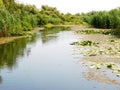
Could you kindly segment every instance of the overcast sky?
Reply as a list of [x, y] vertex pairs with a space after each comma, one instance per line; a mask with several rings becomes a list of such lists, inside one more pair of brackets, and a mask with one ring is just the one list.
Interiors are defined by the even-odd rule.
[[25, 4], [33, 4], [37, 6], [38, 9], [39, 7], [40, 9], [41, 5], [46, 5], [54, 7], [56, 7], [60, 12], [67, 13], [67, 12], [75, 14], [76, 13], [86, 12], [98, 10], [109, 10], [113, 9], [117, 7], [120, 7], [120, 0], [16, 0], [19, 1], [21, 4], [21, 2]]

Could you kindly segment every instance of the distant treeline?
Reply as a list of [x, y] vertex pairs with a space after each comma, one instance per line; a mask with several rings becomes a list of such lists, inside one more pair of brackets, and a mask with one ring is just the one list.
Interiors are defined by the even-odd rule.
[[21, 35], [25, 34], [22, 32], [33, 30], [33, 28], [37, 26], [41, 26], [49, 24], [59, 25], [62, 24], [86, 24], [86, 23], [97, 28], [120, 28], [120, 8], [115, 9], [108, 12], [106, 11], [95, 12], [91, 12], [86, 14], [77, 14], [73, 15], [69, 13], [65, 14], [59, 12], [56, 8], [47, 6], [48, 5], [43, 5], [41, 8], [41, 10], [37, 9], [36, 6], [32, 5], [26, 5], [15, 2], [15, 0], [0, 0], [0, 36], [12, 36]]

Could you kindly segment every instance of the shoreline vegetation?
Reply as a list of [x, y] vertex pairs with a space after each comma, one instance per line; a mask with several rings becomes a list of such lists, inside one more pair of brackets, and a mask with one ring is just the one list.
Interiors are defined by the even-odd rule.
[[44, 30], [44, 28], [42, 26], [41, 28], [39, 27], [35, 28], [34, 30], [26, 32], [26, 34], [28, 34], [23, 36], [16, 36], [4, 37], [0, 37], [0, 45], [3, 44], [11, 42], [17, 39], [22, 38], [28, 37], [30, 36], [26, 36], [29, 35], [33, 35], [34, 34], [40, 31], [40, 30]]
[[[113, 35], [120, 35], [120, 8], [118, 8], [108, 11], [93, 11], [88, 13], [84, 13], [80, 14], [81, 13], [73, 14], [69, 13], [65, 14], [58, 11], [56, 7], [50, 7], [46, 5], [41, 6], [41, 10], [37, 9], [35, 5], [27, 5], [21, 4], [17, 2], [14, 0], [0, 0], [0, 44], [4, 44], [2, 43], [8, 42], [15, 39], [16, 38], [20, 38], [29, 36], [31, 34], [36, 32], [36, 28], [43, 27], [42, 29], [47, 28], [56, 27], [58, 26], [71, 27], [71, 29], [76, 31], [78, 33], [100, 33], [116, 33], [114, 34], [110, 34]], [[102, 31], [97, 32], [98, 29]], [[3, 37], [5, 37], [5, 41], [4, 42]]]
[[17, 39], [22, 38], [30, 37], [38, 32], [46, 29], [46, 28], [59, 27], [65, 27], [65, 28], [69, 27], [73, 30], [75, 30], [77, 28], [78, 31], [79, 29], [84, 27], [85, 26], [72, 25], [52, 25], [52, 27], [37, 27], [33, 29], [35, 30], [29, 31], [25, 31], [25, 35], [19, 36], [10, 36], [4, 37], [0, 37], [0, 45], [3, 44], [11, 42]]
[[74, 33], [81, 34], [100, 34], [111, 35], [112, 32], [111, 29], [104, 29], [92, 28], [88, 26], [78, 25], [52, 25], [52, 27], [38, 27], [34, 28], [32, 31], [25, 31], [25, 35], [19, 36], [12, 36], [4, 37], [0, 37], [0, 45], [3, 44], [8, 43], [20, 38], [25, 38], [30, 37], [40, 31], [44, 30], [48, 28], [57, 27], [64, 27], [68, 28], [66, 27], [72, 28], [70, 29], [76, 32]]

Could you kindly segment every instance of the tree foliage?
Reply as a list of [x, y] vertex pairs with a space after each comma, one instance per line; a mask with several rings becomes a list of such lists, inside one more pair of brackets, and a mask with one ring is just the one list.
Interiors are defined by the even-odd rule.
[[41, 10], [37, 9], [34, 5], [26, 5], [14, 2], [16, 1], [14, 0], [0, 0], [0, 36], [5, 36], [18, 35], [22, 35], [22, 32], [25, 31], [29, 31], [31, 30], [38, 25], [41, 26], [41, 25], [52, 24], [56, 25], [61, 24], [85, 24], [87, 23], [97, 28], [120, 28], [120, 8], [117, 8], [112, 10], [108, 12], [109, 11], [93, 11], [86, 14], [82, 13], [83, 14], [74, 14], [74, 15], [69, 13], [65, 14], [62, 13], [57, 10], [57, 8], [48, 6], [47, 5], [43, 5], [41, 8]]
[[37, 25], [37, 18], [35, 14], [37, 13], [37, 10], [35, 6], [28, 5], [18, 4], [13, 1], [15, 0], [3, 0], [3, 5], [0, 10], [0, 36], [5, 36], [18, 35], [22, 35], [22, 31], [26, 31], [31, 30]]
[[41, 26], [41, 25], [52, 24], [56, 25], [61, 24], [79, 24], [81, 23], [81, 19], [80, 14], [73, 15], [71, 14], [65, 14], [61, 13], [56, 9], [58, 8], [47, 6], [48, 5], [43, 5], [41, 8], [41, 10], [39, 10], [33, 5], [26, 5], [14, 2], [16, 1], [14, 0], [0, 0], [0, 7], [1, 5], [0, 10], [0, 36], [5, 36], [18, 35], [22, 35], [22, 32], [25, 31], [29, 31], [31, 30], [38, 25]]

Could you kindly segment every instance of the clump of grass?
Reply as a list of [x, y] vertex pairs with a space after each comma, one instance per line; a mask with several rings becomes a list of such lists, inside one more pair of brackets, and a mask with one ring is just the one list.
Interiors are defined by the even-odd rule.
[[99, 30], [100, 35], [101, 34], [108, 35], [113, 35], [114, 34], [114, 30]]
[[80, 31], [76, 31], [76, 33], [87, 34], [94, 34], [98, 33], [94, 30], [78, 30]]
[[119, 52], [120, 52], [120, 49], [116, 50]]
[[69, 45], [81, 45], [81, 43], [79, 42], [74, 42]]
[[95, 53], [88, 55], [90, 56], [96, 56], [98, 54], [93, 54]]
[[109, 51], [112, 50], [112, 47], [109, 47], [108, 49]]
[[44, 26], [47, 28], [52, 28], [53, 26], [53, 24], [49, 23]]
[[96, 63], [96, 69], [100, 69], [103, 65], [102, 63], [98, 63], [97, 65]]
[[115, 42], [115, 40], [111, 39], [110, 42]]
[[93, 54], [95, 53], [88, 55], [90, 56], [96, 56], [98, 54]]
[[107, 68], [111, 69], [112, 68], [112, 64], [109, 64], [108, 63]]
[[85, 34], [100, 34], [111, 35], [115, 34], [115, 31], [113, 30], [78, 30], [80, 31], [76, 31], [76, 33]]
[[99, 44], [99, 43], [88, 40], [86, 41], [78, 42], [74, 42], [70, 45], [79, 45], [86, 46], [90, 46]]
[[89, 41], [83, 41], [79, 44], [81, 45], [84, 46], [91, 46], [96, 44], [97, 43], [87, 40]]

